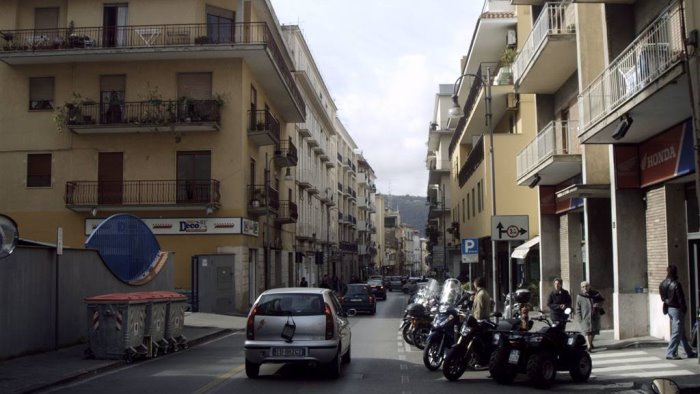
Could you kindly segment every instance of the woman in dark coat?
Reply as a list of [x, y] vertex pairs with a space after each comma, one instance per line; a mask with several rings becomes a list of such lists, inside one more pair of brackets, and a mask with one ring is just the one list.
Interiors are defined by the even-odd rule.
[[600, 318], [602, 307], [601, 303], [605, 300], [600, 293], [591, 289], [590, 283], [584, 280], [581, 284], [581, 291], [577, 297], [576, 308], [576, 313], [581, 329], [586, 339], [589, 352], [594, 348], [593, 343], [594, 337], [600, 333]]

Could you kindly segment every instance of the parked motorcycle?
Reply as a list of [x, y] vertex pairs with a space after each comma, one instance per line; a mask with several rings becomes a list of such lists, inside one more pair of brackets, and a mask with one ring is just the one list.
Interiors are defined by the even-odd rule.
[[[592, 368], [592, 362], [587, 350], [586, 342], [583, 336], [577, 332], [567, 332], [560, 326], [552, 322], [544, 315], [537, 319], [544, 322], [548, 325], [537, 332], [525, 332], [511, 331], [495, 333], [492, 342], [498, 346], [491, 356], [489, 363], [489, 370], [494, 380], [501, 384], [511, 384], [518, 373], [526, 373], [533, 384], [540, 388], [548, 388], [554, 380], [557, 371], [568, 371], [575, 382], [584, 382], [589, 379]], [[572, 309], [567, 308], [565, 313], [570, 314]]]
[[[503, 319], [496, 322], [488, 320], [478, 320], [470, 314], [465, 320], [461, 327], [460, 334], [455, 345], [448, 351], [443, 364], [443, 373], [446, 378], [451, 381], [458, 380], [467, 369], [472, 370], [478, 370], [488, 366], [489, 360], [492, 353], [496, 348], [497, 344], [493, 342], [493, 334], [498, 330], [506, 331], [523, 329], [528, 330], [532, 327], [533, 321], [525, 320], [527, 327], [521, 328], [521, 320], [517, 319]], [[491, 315], [497, 319], [503, 316], [498, 312]]]
[[456, 306], [458, 301], [462, 299], [462, 290], [459, 281], [453, 278], [445, 280], [441, 294], [439, 307], [431, 325], [431, 329], [426, 341], [425, 347], [423, 351], [423, 360], [424, 364], [429, 370], [434, 371], [440, 368], [444, 360], [446, 350], [450, 348], [455, 342], [455, 327], [460, 323], [460, 313]]
[[[531, 293], [529, 289], [517, 289], [514, 293], [510, 293], [506, 295], [504, 295], [505, 299], [505, 303], [503, 316], [506, 318], [511, 318], [520, 319], [520, 309], [525, 305], [529, 305], [531, 297]], [[511, 314], [511, 308], [512, 310], [512, 317]]]
[[[418, 347], [422, 350], [424, 347], [424, 343], [430, 328], [430, 324], [433, 318], [430, 312], [433, 306], [438, 300], [439, 283], [432, 278], [426, 287], [422, 289], [416, 296], [413, 303], [409, 304], [406, 309], [401, 323], [399, 329], [402, 333], [405, 342]], [[418, 344], [414, 339], [418, 337]]]

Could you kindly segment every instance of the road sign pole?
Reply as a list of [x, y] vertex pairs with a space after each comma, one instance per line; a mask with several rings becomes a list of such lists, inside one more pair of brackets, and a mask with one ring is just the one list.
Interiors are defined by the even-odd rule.
[[512, 260], [511, 255], [512, 251], [511, 250], [512, 244], [509, 240], [508, 245], [508, 268], [509, 272], [508, 273], [509, 283], [508, 287], [510, 296], [510, 307], [509, 318], [512, 318], [513, 314], [514, 304], [513, 285], [512, 270]]

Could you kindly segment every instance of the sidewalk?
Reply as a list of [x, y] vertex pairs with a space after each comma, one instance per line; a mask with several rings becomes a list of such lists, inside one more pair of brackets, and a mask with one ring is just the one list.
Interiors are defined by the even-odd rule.
[[[31, 393], [46, 389], [55, 385], [62, 384], [92, 376], [125, 365], [125, 361], [117, 360], [102, 360], [86, 359], [84, 355], [87, 344], [80, 344], [55, 351], [17, 358], [0, 362], [0, 393]], [[194, 313], [186, 312], [183, 333], [188, 340], [188, 346], [195, 346], [203, 342], [234, 331], [241, 331], [245, 329], [246, 317], [219, 315], [203, 313]]]
[[[3, 361], [0, 361], [0, 393], [31, 393], [43, 390], [56, 385], [66, 383], [88, 377], [125, 365], [124, 361], [116, 360], [93, 360], [84, 358], [85, 343], [55, 351]], [[186, 312], [184, 334], [188, 340], [189, 346], [195, 346], [206, 341], [231, 332], [244, 330], [246, 325], [246, 317]], [[630, 347], [661, 347], [666, 345], [665, 341], [652, 337], [644, 337], [618, 341], [614, 340], [612, 330], [603, 331], [596, 339], [596, 353], [611, 349], [620, 349]]]

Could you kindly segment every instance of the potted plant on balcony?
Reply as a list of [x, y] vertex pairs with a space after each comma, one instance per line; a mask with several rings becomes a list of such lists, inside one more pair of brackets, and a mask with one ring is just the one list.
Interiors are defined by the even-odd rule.
[[200, 45], [212, 43], [208, 36], [199, 36], [194, 39], [195, 44]]
[[512, 65], [517, 55], [516, 49], [511, 47], [507, 47], [501, 56], [499, 65], [499, 69], [497, 74], [494, 80], [494, 85], [505, 85], [512, 84]]
[[251, 206], [256, 208], [260, 207], [265, 197], [265, 194], [263, 189], [256, 189], [253, 191], [253, 195], [251, 201]]

